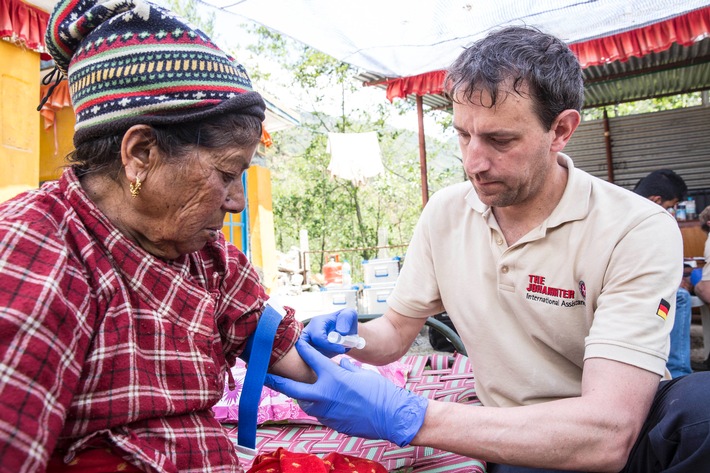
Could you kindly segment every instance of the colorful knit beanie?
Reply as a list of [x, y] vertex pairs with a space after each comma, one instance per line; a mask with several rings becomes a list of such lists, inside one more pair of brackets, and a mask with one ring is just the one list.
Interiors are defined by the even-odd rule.
[[225, 113], [238, 113], [256, 116], [263, 121], [265, 106], [262, 97], [252, 90], [251, 82], [244, 68], [214, 45], [205, 34], [168, 10], [143, 0], [62, 0], [56, 6], [50, 18], [46, 35], [47, 47], [60, 71], [67, 77], [76, 119], [74, 146], [89, 140], [122, 132], [136, 124], [162, 125], [190, 122]]

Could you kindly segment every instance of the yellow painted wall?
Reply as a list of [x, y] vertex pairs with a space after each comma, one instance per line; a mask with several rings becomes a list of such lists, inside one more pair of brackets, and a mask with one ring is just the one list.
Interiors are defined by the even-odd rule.
[[[71, 107], [65, 107], [55, 112], [55, 125], [46, 130], [44, 128], [44, 120], [40, 119], [40, 161], [39, 178], [40, 182], [58, 179], [60, 176], [66, 163], [65, 157], [74, 149], [73, 144], [73, 137], [75, 121], [75, 116]], [[56, 143], [55, 140], [55, 131], [56, 133]]]
[[4, 200], [25, 189], [37, 187], [39, 183], [39, 114], [36, 110], [39, 100], [39, 53], [22, 48], [8, 42], [0, 40], [0, 189], [0, 200]]
[[[250, 260], [260, 273], [264, 285], [268, 291], [275, 286], [278, 274], [272, 205], [271, 174], [270, 169], [253, 164], [247, 171], [247, 188], [248, 208], [243, 211], [248, 213], [249, 227], [249, 254]], [[229, 223], [241, 221], [241, 214], [227, 214], [225, 218], [225, 224], [222, 229], [226, 239], [243, 251], [242, 241], [243, 235], [243, 228]]]
[[255, 164], [247, 172], [247, 188], [249, 204], [249, 230], [251, 250], [251, 260], [254, 265], [262, 270], [263, 274], [262, 282], [268, 291], [275, 286], [278, 276], [276, 256], [275, 234], [272, 203], [271, 173], [269, 169]]

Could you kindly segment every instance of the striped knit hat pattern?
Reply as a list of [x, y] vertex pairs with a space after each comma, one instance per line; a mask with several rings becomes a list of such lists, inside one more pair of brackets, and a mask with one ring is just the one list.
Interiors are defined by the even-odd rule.
[[255, 116], [263, 121], [265, 106], [261, 96], [252, 90], [251, 82], [243, 66], [215, 46], [205, 34], [168, 10], [144, 0], [60, 0], [51, 15], [46, 34], [47, 47], [59, 70], [67, 77], [76, 119], [74, 146], [89, 140], [122, 132], [136, 124], [165, 125], [196, 121], [224, 113], [241, 113]]

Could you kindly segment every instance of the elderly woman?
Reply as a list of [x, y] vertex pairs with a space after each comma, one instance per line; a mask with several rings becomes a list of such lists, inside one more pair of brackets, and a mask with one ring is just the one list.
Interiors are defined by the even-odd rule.
[[[203, 34], [165, 10], [140, 0], [107, 1], [65, 0], [58, 4], [50, 19], [46, 43], [59, 69], [67, 76], [76, 114], [75, 150], [61, 178], [0, 205], [0, 472], [72, 471], [242, 472], [234, 447], [210, 409], [222, 396], [226, 370], [244, 351], [246, 340], [255, 330], [267, 298], [247, 257], [223, 239], [221, 228], [226, 212], [240, 212], [246, 207], [241, 177], [250, 164], [260, 137], [265, 103], [252, 89], [246, 72]], [[277, 330], [270, 362], [271, 372], [307, 381], [314, 375], [292, 348], [302, 329], [289, 310]]]

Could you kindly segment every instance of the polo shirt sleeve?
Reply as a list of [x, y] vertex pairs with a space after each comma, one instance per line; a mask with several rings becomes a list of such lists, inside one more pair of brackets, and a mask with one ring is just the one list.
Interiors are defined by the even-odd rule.
[[596, 302], [591, 330], [585, 341], [585, 359], [600, 357], [627, 363], [663, 376], [669, 350], [669, 336], [675, 316], [676, 295], [682, 276], [683, 247], [681, 235], [677, 224], [667, 212], [661, 210], [628, 225], [626, 232], [616, 241], [608, 241], [608, 245], [614, 245], [613, 252], [604, 274], [603, 285]]
[[31, 223], [0, 220], [0, 363], [0, 471], [44, 471], [64, 424], [68, 409], [79, 381], [86, 354], [90, 344], [94, 320], [86, 314], [95, 314], [87, 278], [63, 241], [54, 237], [55, 229], [44, 221], [40, 215], [35, 215], [36, 220]]
[[439, 226], [445, 226], [445, 224], [436, 220], [437, 216], [442, 216], [446, 213], [441, 211], [442, 205], [457, 205], [444, 199], [445, 192], [439, 191], [434, 195], [424, 208], [414, 230], [412, 238], [408, 246], [403, 265], [395, 287], [387, 301], [389, 307], [403, 315], [415, 318], [426, 318], [444, 311], [433, 259], [432, 246], [433, 231]]

